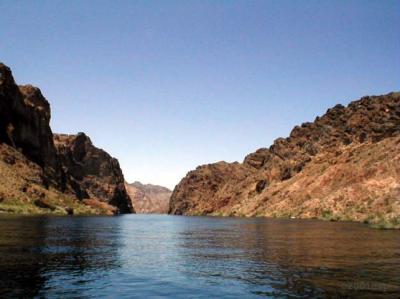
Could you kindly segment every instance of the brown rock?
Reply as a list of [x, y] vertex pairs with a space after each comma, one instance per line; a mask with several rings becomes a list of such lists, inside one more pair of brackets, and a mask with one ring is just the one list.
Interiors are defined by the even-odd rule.
[[167, 188], [160, 186], [149, 184], [143, 184], [139, 182], [135, 182], [131, 184], [125, 183], [128, 194], [132, 200], [132, 204], [135, 209], [136, 213], [149, 213], [164, 214], [168, 213], [169, 205], [169, 201], [172, 191]]
[[44, 199], [38, 199], [34, 201], [34, 204], [39, 207], [44, 209], [48, 209], [52, 211], [53, 211], [57, 208]]
[[61, 159], [61, 163], [66, 174], [68, 184], [72, 187], [79, 199], [93, 198], [111, 205], [118, 208], [117, 213], [131, 213], [133, 210], [130, 199], [126, 191], [122, 171], [117, 160], [101, 149], [94, 146], [89, 137], [82, 133], [76, 135], [54, 134], [54, 141], [59, 155]]
[[[89, 138], [83, 134], [72, 136], [60, 135], [56, 137], [58, 148], [56, 149], [50, 125], [50, 106], [39, 89], [30, 85], [20, 86], [16, 85], [10, 69], [0, 62], [0, 190], [4, 196], [3, 204], [7, 203], [6, 211], [37, 212], [38, 208], [47, 209], [41, 197], [37, 199], [38, 193], [46, 197], [46, 201], [54, 202], [54, 206], [67, 206], [66, 213], [70, 213], [70, 208], [76, 207], [77, 213], [102, 213], [103, 209], [100, 205], [93, 208], [82, 207], [83, 203], [82, 199], [91, 199], [107, 203], [107, 213], [111, 210], [108, 206], [114, 206], [116, 213], [129, 213], [133, 211], [130, 200], [125, 189], [123, 176], [117, 160], [111, 157], [105, 152], [93, 146]], [[27, 208], [23, 209], [24, 204]]]
[[217, 163], [200, 166], [195, 170], [188, 173], [186, 177], [176, 186], [171, 196], [169, 211], [170, 214], [183, 215], [203, 215], [215, 212], [227, 205], [234, 205], [242, 196], [242, 190], [239, 186], [245, 182], [248, 183], [248, 178], [252, 179], [255, 170], [242, 164], [234, 163], [219, 162]]
[[[221, 162], [202, 166], [188, 173], [176, 187], [171, 197], [169, 213], [190, 215], [201, 214], [286, 216], [291, 215], [297, 217], [323, 217], [330, 213], [341, 219], [362, 221], [366, 217], [380, 217], [400, 220], [400, 203], [396, 195], [400, 189], [399, 154], [398, 141], [400, 134], [400, 93], [391, 93], [386, 95], [365, 97], [346, 106], [338, 105], [328, 110], [326, 114], [318, 118], [312, 123], [305, 123], [294, 128], [288, 138], [279, 138], [268, 148], [260, 149], [246, 157], [242, 164]], [[374, 203], [376, 198], [388, 198], [378, 209]], [[352, 208], [345, 208], [351, 203]]]

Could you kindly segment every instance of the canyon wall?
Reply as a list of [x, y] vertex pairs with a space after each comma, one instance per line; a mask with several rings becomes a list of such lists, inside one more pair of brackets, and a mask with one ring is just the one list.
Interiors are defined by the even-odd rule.
[[139, 182], [135, 182], [130, 184], [126, 183], [126, 188], [129, 195], [132, 201], [132, 205], [137, 213], [145, 213], [164, 214], [168, 213], [169, 206], [169, 202], [172, 191], [165, 187], [149, 184], [143, 184]]
[[54, 141], [68, 184], [74, 191], [79, 200], [84, 200], [89, 204], [96, 200], [110, 205], [117, 208], [118, 213], [129, 213], [133, 210], [130, 199], [125, 188], [123, 174], [119, 164], [118, 160], [112, 157], [105, 151], [94, 146], [88, 136], [83, 133], [78, 133], [77, 135], [55, 134]]
[[124, 185], [124, 177], [117, 161], [105, 152], [93, 146], [89, 138], [82, 133], [76, 136], [58, 135], [53, 135], [49, 124], [51, 115], [49, 103], [43, 96], [39, 89], [30, 85], [18, 86], [15, 82], [10, 69], [0, 62], [0, 211], [7, 212], [45, 213], [49, 212], [66, 213], [70, 214], [79, 211], [83, 213], [129, 213], [134, 211]]
[[269, 148], [263, 148], [245, 157], [243, 163], [230, 163], [222, 162], [200, 166], [187, 174], [175, 188], [171, 197], [169, 212], [173, 214], [196, 215], [272, 216], [279, 217], [318, 218], [336, 220], [351, 220], [396, 226], [400, 225], [400, 93], [392, 93], [382, 96], [367, 96], [351, 103], [346, 107], [338, 105], [328, 110], [325, 115], [316, 118], [314, 122], [308, 122], [294, 128], [289, 137], [277, 139]]

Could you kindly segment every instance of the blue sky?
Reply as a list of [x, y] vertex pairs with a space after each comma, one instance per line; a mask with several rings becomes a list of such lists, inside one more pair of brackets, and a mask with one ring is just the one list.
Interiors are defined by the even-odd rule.
[[337, 103], [345, 104], [364, 95], [381, 94], [400, 89], [400, 1], [141, 1], [4, 1], [0, 2], [0, 60], [11, 67], [18, 84], [30, 83], [39, 87], [51, 104], [53, 132], [74, 133], [82, 131], [89, 135], [94, 143], [118, 158], [128, 181], [138, 180], [173, 187], [190, 170], [201, 164], [219, 161], [242, 161], [245, 155], [261, 147], [269, 146], [275, 138], [288, 135], [294, 125], [313, 120]]

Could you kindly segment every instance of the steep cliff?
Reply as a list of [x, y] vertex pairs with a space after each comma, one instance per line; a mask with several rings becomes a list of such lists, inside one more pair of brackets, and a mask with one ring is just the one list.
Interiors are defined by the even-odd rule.
[[172, 191], [165, 187], [149, 184], [143, 184], [139, 182], [135, 182], [131, 184], [125, 183], [127, 191], [132, 201], [132, 205], [137, 213], [147, 213], [164, 214], [168, 213], [169, 205], [169, 201]]
[[73, 189], [79, 199], [84, 200], [89, 204], [93, 203], [93, 200], [102, 202], [108, 204], [117, 208], [117, 213], [129, 213], [133, 211], [130, 199], [126, 191], [124, 183], [124, 177], [120, 168], [118, 161], [103, 150], [98, 148], [93, 145], [89, 137], [82, 133], [76, 135], [54, 134], [54, 141], [65, 173], [67, 177], [67, 182]]
[[109, 209], [102, 207], [90, 207], [79, 200], [71, 193], [63, 192], [51, 186], [47, 186], [43, 184], [43, 168], [31, 161], [16, 149], [4, 143], [0, 145], [0, 213], [39, 214], [46, 214], [50, 213], [61, 214], [104, 214], [109, 213]]
[[400, 225], [400, 153], [399, 149], [400, 127], [400, 93], [391, 93], [387, 95], [366, 97], [351, 103], [346, 107], [338, 105], [328, 111], [324, 116], [316, 118], [314, 122], [295, 127], [288, 138], [279, 138], [268, 148], [260, 149], [246, 157], [243, 163], [219, 163], [202, 166], [191, 172], [177, 185], [171, 197], [169, 212], [173, 214], [200, 214], [257, 216], [276, 216], [365, 221], [373, 223], [385, 222], [390, 226]]
[[45, 185], [51, 184], [61, 189], [65, 188], [65, 181], [53, 142], [52, 133], [49, 125], [50, 119], [50, 105], [42, 95], [39, 89], [30, 85], [20, 86], [16, 85], [10, 69], [0, 62], [0, 143], [5, 143], [17, 149], [30, 160], [44, 169], [42, 180]]
[[39, 89], [30, 85], [20, 86], [16, 85], [10, 69], [0, 62], [0, 212], [46, 213], [50, 212], [61, 213], [128, 213], [132, 211], [131, 203], [124, 186], [124, 179], [117, 160], [110, 157], [107, 153], [94, 147], [87, 136], [79, 135], [75, 138], [69, 138], [65, 144], [60, 144], [65, 140], [58, 136], [58, 149], [56, 148], [50, 126], [50, 106]]

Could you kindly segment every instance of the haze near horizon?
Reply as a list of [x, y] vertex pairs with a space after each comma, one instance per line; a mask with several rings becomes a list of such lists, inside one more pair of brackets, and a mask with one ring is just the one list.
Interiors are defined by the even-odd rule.
[[173, 188], [186, 173], [198, 165], [222, 160], [231, 161], [242, 161], [245, 155], [261, 147], [269, 146], [275, 138], [287, 136], [295, 125], [310, 121], [338, 103], [345, 104], [364, 95], [384, 94], [399, 89], [400, 65], [400, 1], [129, 1], [63, 2], [59, 1], [21, 2], [3, 1], [0, 5], [2, 15], [0, 30], [0, 60], [10, 66], [18, 83], [38, 86], [52, 106], [52, 131], [73, 134], [83, 130], [95, 144], [119, 159], [127, 181], [157, 184]]

